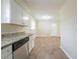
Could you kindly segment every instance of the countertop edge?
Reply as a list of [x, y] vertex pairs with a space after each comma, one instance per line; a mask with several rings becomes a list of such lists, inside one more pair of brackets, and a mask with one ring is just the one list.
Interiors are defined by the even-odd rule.
[[15, 41], [13, 41], [7, 44], [1, 45], [1, 49], [2, 49], [10, 45], [11, 45], [16, 42], [25, 38], [26, 37], [28, 37], [34, 34], [30, 34], [28, 35], [27, 35], [20, 39]]

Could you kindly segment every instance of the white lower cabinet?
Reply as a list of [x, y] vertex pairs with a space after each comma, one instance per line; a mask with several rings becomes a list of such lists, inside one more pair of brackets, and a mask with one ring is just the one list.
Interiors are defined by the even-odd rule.
[[33, 40], [30, 39], [29, 42], [29, 54], [31, 52], [32, 48], [33, 48], [32, 43]]
[[25, 44], [26, 51], [27, 53], [27, 57], [29, 53], [29, 42], [28, 42], [26, 43]]
[[[16, 52], [21, 53], [22, 55], [20, 57], [23, 55], [25, 57], [28, 56], [29, 53], [31, 52], [31, 51], [34, 48], [34, 43], [36, 43], [34, 42], [35, 41], [35, 35], [31, 35], [31, 36], [29, 36], [29, 41], [27, 43], [25, 43], [26, 44], [21, 47], [21, 49], [18, 49], [18, 51]], [[13, 55], [12, 55], [12, 45], [9, 45], [9, 46], [5, 47], [3, 49], [1, 49], [1, 59], [12, 59], [12, 57]], [[24, 52], [26, 52], [26, 54]], [[26, 48], [24, 49], [24, 48]], [[18, 54], [17, 54], [19, 56]], [[22, 49], [22, 50], [21, 50]], [[23, 54], [22, 54], [23, 53]], [[24, 55], [23, 54], [24, 54]], [[20, 58], [19, 59], [20, 59]], [[22, 59], [22, 58], [21, 59]]]
[[1, 59], [10, 59], [8, 58], [12, 59], [12, 45], [6, 47], [2, 49], [1, 50]]
[[7, 59], [12, 59], [12, 54], [11, 54], [6, 57], [4, 58]]
[[31, 52], [31, 51], [34, 47], [35, 43], [34, 45], [35, 41], [35, 35], [33, 35], [29, 37], [29, 52]]

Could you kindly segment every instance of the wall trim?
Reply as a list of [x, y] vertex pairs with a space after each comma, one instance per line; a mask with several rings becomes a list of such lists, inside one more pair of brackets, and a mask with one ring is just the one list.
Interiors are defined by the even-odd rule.
[[62, 46], [59, 48], [61, 48], [63, 52], [67, 55], [69, 59], [72, 59], [72, 57], [66, 52]]

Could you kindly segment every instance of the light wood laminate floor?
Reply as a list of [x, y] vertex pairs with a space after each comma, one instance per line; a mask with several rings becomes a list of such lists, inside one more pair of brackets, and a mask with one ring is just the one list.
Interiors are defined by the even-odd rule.
[[37, 39], [36, 37], [35, 43], [35, 47], [34, 48], [29, 55], [30, 56], [26, 59], [68, 59], [68, 58], [64, 53], [59, 47], [60, 47], [60, 38], [58, 37], [38, 37]]

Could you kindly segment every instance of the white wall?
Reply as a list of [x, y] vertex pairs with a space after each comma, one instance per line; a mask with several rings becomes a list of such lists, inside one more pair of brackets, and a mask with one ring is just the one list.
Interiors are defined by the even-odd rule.
[[56, 22], [54, 22], [50, 20], [37, 20], [36, 25], [37, 36], [47, 36], [45, 37], [52, 36], [56, 36], [57, 32], [57, 29]]
[[68, 0], [67, 2], [62, 8], [60, 14], [61, 12], [61, 46], [68, 54], [71, 58], [72, 59], [77, 59], [77, 47], [76, 43], [77, 45], [77, 40], [76, 35], [77, 37], [76, 33], [77, 35], [77, 30], [76, 25], [77, 27], [76, 23], [77, 25], [76, 21], [77, 23], [76, 14], [76, 0]]

